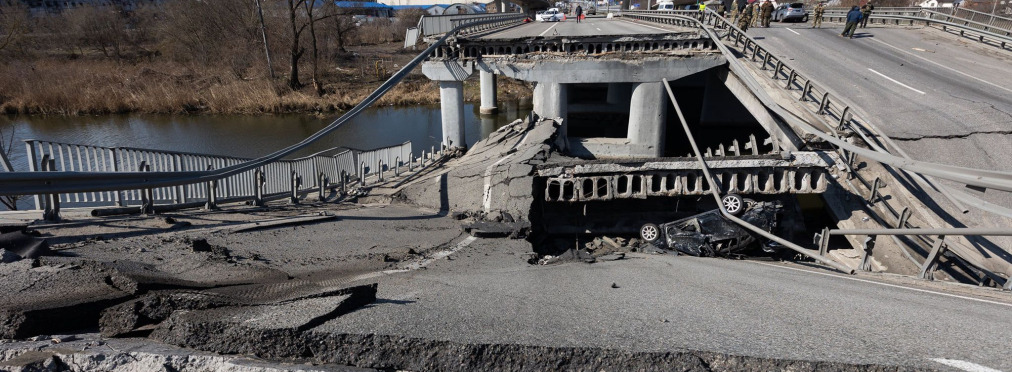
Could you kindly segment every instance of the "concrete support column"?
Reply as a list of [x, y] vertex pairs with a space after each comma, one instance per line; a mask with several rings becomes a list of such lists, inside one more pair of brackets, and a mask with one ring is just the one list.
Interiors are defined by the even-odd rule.
[[666, 118], [668, 103], [666, 93], [662, 83], [658, 82], [633, 84], [630, 105], [630, 113], [628, 129], [628, 138], [632, 144], [646, 147], [646, 152], [637, 155], [652, 157], [659, 157], [664, 155], [664, 144], [666, 133]]
[[609, 83], [607, 90], [607, 104], [613, 105], [628, 106], [628, 104], [630, 99], [632, 83]]
[[534, 105], [533, 109], [535, 113], [542, 117], [549, 118], [561, 118], [563, 124], [560, 130], [560, 135], [565, 135], [567, 131], [568, 99], [568, 84], [545, 82], [538, 82], [535, 87], [534, 92]]
[[439, 81], [441, 105], [442, 133], [442, 143], [449, 148], [458, 147], [466, 147], [465, 137], [464, 139], [465, 129], [463, 81]]
[[497, 105], [497, 90], [496, 76], [494, 73], [481, 70], [480, 73], [480, 89], [481, 97], [480, 114], [487, 115], [495, 114], [498, 112]]

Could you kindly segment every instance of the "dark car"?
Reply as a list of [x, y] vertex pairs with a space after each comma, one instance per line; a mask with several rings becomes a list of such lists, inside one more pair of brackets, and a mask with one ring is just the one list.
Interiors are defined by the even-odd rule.
[[[726, 256], [743, 252], [759, 240], [755, 234], [723, 216], [719, 210], [713, 210], [687, 218], [658, 225], [650, 223], [643, 225], [640, 230], [640, 237], [645, 241], [664, 248], [695, 256]], [[772, 232], [777, 226], [777, 221], [783, 208], [779, 202], [759, 202], [741, 198], [734, 194], [725, 196], [722, 202], [730, 213], [747, 222], [768, 232]], [[730, 208], [729, 204], [733, 206], [737, 201], [738, 209]], [[770, 251], [768, 246], [763, 250]]]
[[791, 3], [789, 4], [783, 4], [777, 7], [772, 16], [773, 20], [781, 22], [792, 21], [808, 22], [808, 15], [803, 3]]

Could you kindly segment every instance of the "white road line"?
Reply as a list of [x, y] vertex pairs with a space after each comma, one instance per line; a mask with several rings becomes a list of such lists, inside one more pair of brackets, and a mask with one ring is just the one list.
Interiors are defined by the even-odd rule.
[[539, 37], [544, 35], [549, 31], [558, 25], [560, 23], [554, 23], [553, 25], [544, 31], [540, 34], [538, 35]]
[[942, 364], [965, 371], [970, 372], [1002, 372], [1002, 371], [983, 366], [975, 363], [959, 360], [954, 359], [934, 358], [932, 361]]
[[911, 90], [920, 94], [927, 94], [924, 92], [916, 89], [909, 86], [889, 77], [870, 68], [868, 68], [868, 70], [880, 76], [901, 86]]
[[889, 47], [921, 59], [932, 64], [975, 80], [1012, 93], [1012, 89], [998, 85], [989, 81], [967, 74], [963, 72], [944, 65], [928, 59], [924, 57], [900, 48], [875, 38], [869, 38], [867, 39], [881, 43]]
[[798, 35], [799, 35], [801, 34], [792, 29], [788, 27], [786, 27], [787, 30], [794, 33]]
[[[510, 153], [492, 164], [488, 166], [484, 174], [483, 195], [483, 210], [486, 212], [490, 212], [491, 202], [492, 197], [491, 192], [491, 180], [492, 172], [496, 166], [510, 158], [514, 153]], [[524, 132], [521, 138], [511, 149], [515, 149], [522, 145], [527, 140], [530, 130]]]
[[940, 292], [885, 283], [857, 278], [853, 277], [821, 272], [766, 263], [755, 261], [745, 261], [762, 265], [803, 272], [849, 280], [862, 282], [884, 286], [898, 288], [913, 291], [934, 294], [949, 297], [986, 303], [1004, 306], [1012, 308], [1012, 303], [1008, 303], [995, 301]]
[[599, 31], [603, 31], [599, 28], [595, 28]]

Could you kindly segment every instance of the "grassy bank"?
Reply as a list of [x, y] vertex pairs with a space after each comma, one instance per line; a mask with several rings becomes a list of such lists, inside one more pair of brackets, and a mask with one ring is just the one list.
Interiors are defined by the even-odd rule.
[[[172, 114], [269, 114], [292, 113], [333, 113], [351, 108], [379, 86], [391, 74], [362, 67], [361, 61], [351, 61], [328, 72], [323, 87], [324, 94], [319, 97], [311, 85], [299, 90], [289, 89], [282, 75], [275, 79], [263, 78], [241, 78], [223, 71], [197, 70], [169, 62], [127, 64], [106, 60], [70, 60], [45, 59], [29, 62], [11, 62], [0, 68], [0, 112], [10, 115], [90, 115], [120, 113]], [[376, 105], [400, 105], [433, 104], [439, 102], [438, 86], [416, 71], [379, 100]], [[528, 84], [510, 79], [499, 79], [499, 98], [506, 100], [531, 96], [531, 89]], [[465, 83], [465, 99], [470, 101], [480, 100], [476, 76]]]

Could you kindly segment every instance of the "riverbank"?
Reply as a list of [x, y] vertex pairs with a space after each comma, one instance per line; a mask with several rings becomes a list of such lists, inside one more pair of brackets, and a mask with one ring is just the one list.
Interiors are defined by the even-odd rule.
[[[52, 57], [26, 61], [8, 61], [0, 65], [0, 112], [9, 115], [47, 115], [70, 116], [132, 113], [151, 114], [235, 114], [334, 113], [349, 109], [359, 102], [416, 55], [417, 51], [403, 51], [397, 43], [384, 44], [349, 48], [350, 55], [326, 63], [334, 68], [321, 72], [320, 77], [324, 94], [316, 95], [309, 70], [302, 70], [304, 88], [293, 91], [288, 85], [287, 75], [278, 70], [274, 80], [244, 71], [209, 68], [163, 60], [126, 62], [104, 59], [72, 59]], [[400, 106], [439, 103], [438, 85], [426, 78], [418, 68], [377, 102], [376, 106]], [[531, 97], [532, 88], [528, 83], [502, 78], [498, 87], [500, 100], [517, 100]], [[476, 103], [480, 97], [477, 76], [465, 82], [465, 100]]]

